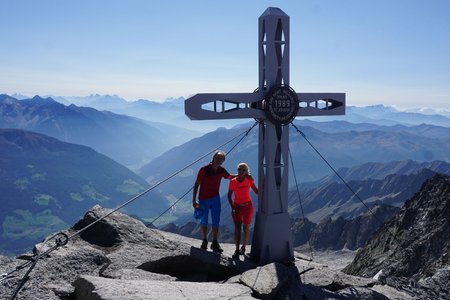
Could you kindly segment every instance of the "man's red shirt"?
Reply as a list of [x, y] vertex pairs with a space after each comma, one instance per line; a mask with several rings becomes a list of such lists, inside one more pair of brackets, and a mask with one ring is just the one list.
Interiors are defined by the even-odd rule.
[[220, 183], [222, 178], [230, 178], [230, 175], [225, 168], [219, 166], [215, 172], [213, 169], [211, 163], [202, 167], [199, 171], [197, 177], [197, 181], [200, 185], [199, 195], [198, 200], [204, 200], [209, 199], [219, 194]]

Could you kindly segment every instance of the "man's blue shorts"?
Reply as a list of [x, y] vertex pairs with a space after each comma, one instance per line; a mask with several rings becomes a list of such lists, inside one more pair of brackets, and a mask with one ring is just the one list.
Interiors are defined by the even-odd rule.
[[218, 195], [211, 198], [204, 200], [199, 200], [200, 207], [204, 210], [203, 216], [201, 219], [200, 224], [203, 226], [208, 226], [208, 223], [209, 211], [211, 211], [212, 227], [215, 228], [219, 228], [221, 209], [221, 205], [220, 196]]

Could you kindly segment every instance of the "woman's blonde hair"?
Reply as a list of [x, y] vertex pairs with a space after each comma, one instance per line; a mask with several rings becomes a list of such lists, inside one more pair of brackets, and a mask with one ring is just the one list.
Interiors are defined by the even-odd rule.
[[250, 174], [250, 171], [249, 166], [245, 163], [239, 163], [237, 166], [238, 169], [244, 167], [247, 169], [247, 174], [251, 175]]

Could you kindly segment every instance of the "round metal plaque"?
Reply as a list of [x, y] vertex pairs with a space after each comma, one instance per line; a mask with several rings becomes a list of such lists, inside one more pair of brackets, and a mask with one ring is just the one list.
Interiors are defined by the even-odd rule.
[[287, 86], [278, 86], [271, 89], [264, 101], [264, 109], [267, 117], [272, 123], [277, 124], [285, 125], [293, 121], [297, 114], [299, 107], [299, 101], [296, 93], [291, 87]]

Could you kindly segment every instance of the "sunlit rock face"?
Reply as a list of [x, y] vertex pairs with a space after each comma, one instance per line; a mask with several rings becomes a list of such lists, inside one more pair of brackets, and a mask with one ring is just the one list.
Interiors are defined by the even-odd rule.
[[382, 270], [386, 281], [391, 283], [403, 281], [410, 285], [412, 281], [427, 286], [430, 290], [446, 292], [448, 297], [450, 282], [450, 256], [450, 177], [438, 174], [423, 184], [422, 189], [406, 202], [399, 215], [388, 222], [370, 239], [366, 247], [359, 251], [352, 263], [343, 270], [347, 273], [355, 275], [372, 277]]

